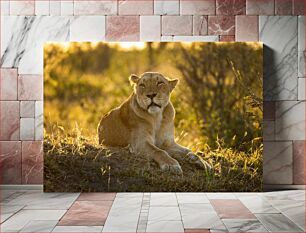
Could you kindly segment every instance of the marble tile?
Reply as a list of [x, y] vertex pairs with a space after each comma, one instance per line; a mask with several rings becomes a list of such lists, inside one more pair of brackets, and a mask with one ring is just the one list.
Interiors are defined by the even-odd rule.
[[292, 141], [287, 142], [283, 142], [265, 142], [264, 146], [263, 159], [264, 159], [263, 166], [263, 170], [264, 184], [293, 184], [292, 170], [293, 166], [292, 151]]
[[264, 111], [263, 115], [263, 119], [265, 120], [269, 120], [274, 121], [275, 119], [275, 102], [273, 101], [264, 101], [263, 106]]
[[305, 184], [305, 141], [294, 141], [293, 144], [293, 183], [296, 184]]
[[246, 0], [217, 0], [216, 3], [216, 14], [219, 15], [245, 15], [246, 13]]
[[274, 15], [274, 0], [246, 0], [246, 14], [249, 15]]
[[210, 201], [220, 218], [225, 219], [256, 219], [254, 215], [244, 206], [240, 200], [234, 199], [210, 199]]
[[56, 226], [53, 230], [52, 232], [58, 233], [59, 232], [70, 232], [74, 233], [78, 232], [87, 233], [92, 232], [94, 233], [101, 232], [103, 228], [103, 226]]
[[73, 15], [74, 13], [74, 1], [72, 0], [62, 0], [61, 3], [61, 15], [64, 16], [69, 15]]
[[[1, 47], [2, 67], [18, 67], [18, 74], [43, 74], [43, 44], [47, 41], [56, 41], [60, 42], [69, 40], [69, 17], [51, 16], [34, 16], [30, 17], [18, 16], [3, 16], [1, 22]], [[33, 62], [28, 62], [30, 60]]]
[[174, 220], [180, 221], [181, 219], [180, 211], [178, 206], [174, 207], [170, 206], [153, 206], [155, 207], [150, 207], [149, 210], [148, 220], [151, 221], [159, 221], [163, 220], [168, 221], [176, 221]]
[[206, 193], [206, 195], [208, 198], [209, 199], [236, 199], [236, 195], [235, 197], [234, 193], [228, 193], [224, 192], [216, 193], [212, 192], [210, 193]]
[[210, 230], [208, 229], [203, 229], [199, 228], [201, 229], [185, 229], [185, 233], [210, 233]]
[[34, 140], [34, 131], [35, 133], [34, 124], [34, 118], [21, 118], [20, 121], [20, 140]]
[[4, 203], [4, 200], [8, 198], [14, 194], [15, 192], [16, 194], [16, 190], [0, 190], [0, 202], [1, 202], [0, 204]]
[[275, 15], [292, 15], [292, 0], [275, 0]]
[[44, 130], [43, 122], [44, 118], [43, 113], [43, 101], [35, 101], [35, 140], [43, 140], [43, 136]]
[[304, 0], [293, 0], [293, 15], [302, 15], [306, 14], [304, 12], [305, 8], [305, 4]]
[[208, 199], [204, 193], [176, 193], [178, 203], [181, 204], [189, 204], [195, 203], [208, 204], [210, 203]]
[[302, 232], [302, 229], [300, 228], [290, 220], [288, 218], [281, 214], [256, 214], [256, 216], [258, 219], [264, 226], [267, 229], [271, 232]]
[[50, 4], [49, 0], [36, 0], [35, 3], [35, 15], [48, 15], [46, 16], [50, 15]]
[[181, 0], [180, 3], [180, 14], [183, 15], [214, 15], [216, 10], [216, 5], [215, 0], [203, 0], [199, 1], [189, 0]]
[[105, 16], [76, 16], [71, 19], [70, 30], [70, 41], [76, 41], [80, 42], [89, 41], [101, 41], [105, 40]]
[[106, 40], [111, 41], [139, 41], [140, 33], [140, 27], [139, 16], [107, 16], [106, 21]]
[[99, 193], [81, 193], [77, 200], [80, 201], [113, 201], [115, 199], [116, 195], [116, 193], [103, 193], [97, 192]]
[[35, 101], [20, 101], [20, 117], [32, 118], [34, 117], [35, 107]]
[[166, 0], [158, 1], [160, 0], [155, 0], [154, 3], [154, 14], [157, 15], [179, 15], [179, 0]]
[[140, 16], [140, 41], [160, 41], [161, 33], [161, 17], [159, 16]]
[[305, 92], [306, 86], [305, 80], [306, 80], [305, 78], [298, 78], [298, 100], [306, 100]]
[[[299, 16], [298, 19], [298, 77], [305, 78], [306, 78], [305, 73], [305, 58], [306, 54], [305, 49], [305, 16]], [[305, 85], [304, 88], [305, 90]]]
[[125, 198], [129, 199], [133, 198], [134, 200], [134, 198], [138, 200], [142, 200], [143, 196], [143, 193], [137, 192], [120, 192], [116, 194], [116, 200], [118, 197], [118, 201], [122, 202], [121, 198]]
[[196, 15], [194, 16], [193, 17], [193, 35], [197, 36], [206, 35], [208, 34], [208, 20], [207, 16], [202, 16]]
[[161, 42], [172, 42], [174, 37], [175, 36], [161, 36]]
[[53, 16], [60, 16], [61, 14], [61, 1], [54, 1], [50, 0], [50, 15]]
[[0, 100], [17, 100], [17, 69], [0, 69], [0, 93]]
[[1, 101], [0, 104], [0, 113], [1, 111], [0, 120], [0, 129], [1, 127], [0, 134], [0, 140], [5, 141], [15, 140], [19, 140], [20, 127], [20, 123], [19, 102], [17, 101]]
[[2, 223], [8, 219], [23, 208], [25, 206], [23, 205], [12, 205], [2, 204], [0, 205], [1, 211], [1, 216], [0, 214], [1, 222]]
[[231, 232], [270, 232], [257, 220], [249, 220], [231, 219], [224, 219], [223, 221], [230, 233]]
[[181, 221], [149, 221], [146, 230], [146, 232], [169, 232], [184, 233], [184, 230], [183, 225]]
[[162, 35], [192, 35], [192, 16], [162, 16]]
[[219, 37], [217, 36], [174, 36], [172, 39], [173, 42], [215, 42], [219, 41]]
[[110, 209], [113, 202], [111, 201], [77, 201], [73, 203], [73, 204], [67, 212], [59, 222], [58, 225], [65, 226], [99, 226], [104, 225]]
[[300, 101], [282, 101], [276, 103], [276, 119], [275, 124], [276, 140], [305, 140], [305, 103]]
[[43, 182], [43, 142], [41, 141], [23, 141], [22, 144], [22, 183], [25, 184], [42, 184]]
[[[258, 196], [246, 196], [242, 197], [239, 197], [239, 199], [251, 212], [256, 214], [263, 213], [280, 213], [279, 211], [274, 208], [273, 207], [269, 202]], [[258, 232], [260, 232], [259, 230]]]
[[273, 200], [284, 200], [301, 201], [305, 202], [305, 190], [291, 190], [287, 191], [282, 191], [274, 192], [262, 193], [262, 196], [266, 199], [270, 201]]
[[208, 34], [211, 35], [235, 35], [235, 17], [233, 16], [208, 16]]
[[20, 1], [11, 0], [10, 3], [10, 15], [34, 15], [35, 11], [35, 1], [33, 0], [18, 0]]
[[116, 15], [117, 13], [117, 0], [94, 1], [89, 1], [75, 0], [74, 3], [74, 15]]
[[54, 228], [56, 225], [58, 221], [56, 220], [32, 220], [34, 221], [30, 221], [19, 231], [22, 232], [51, 232]]
[[275, 122], [273, 121], [263, 121], [263, 140], [266, 141], [274, 141], [275, 139]]
[[21, 210], [6, 221], [1, 225], [1, 230], [5, 232], [14, 232], [19, 231], [24, 227], [31, 221], [38, 220], [46, 220], [44, 221], [51, 220], [58, 220], [64, 215], [65, 211], [66, 210]]
[[219, 37], [219, 41], [222, 42], [235, 42], [235, 36], [233, 35], [220, 35]]
[[40, 75], [19, 75], [18, 78], [18, 99], [21, 100], [42, 100], [43, 98], [43, 77]]
[[2, 16], [7, 15], [9, 15], [10, 11], [10, 1], [8, 0], [3, 0], [5, 1], [0, 1], [1, 7], [1, 12], [0, 12]]
[[259, 40], [263, 42], [265, 46], [264, 49], [264, 100], [297, 100], [297, 25], [297, 17], [293, 16], [259, 16], [259, 23], [260, 33]]
[[253, 41], [258, 41], [259, 39], [258, 23], [259, 19], [258, 16], [236, 16], [236, 34], [235, 32], [236, 37], [236, 41], [242, 42]]
[[153, 0], [140, 0], [142, 1], [136, 0], [118, 0], [118, 7], [119, 15], [152, 15], [153, 13]]
[[150, 206], [178, 206], [177, 198], [176, 197], [175, 193], [152, 193], [151, 196], [150, 202]]

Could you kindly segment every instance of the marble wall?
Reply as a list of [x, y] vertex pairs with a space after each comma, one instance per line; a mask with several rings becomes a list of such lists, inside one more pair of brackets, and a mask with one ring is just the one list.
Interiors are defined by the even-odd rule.
[[43, 137], [43, 43], [47, 41], [204, 41], [263, 41], [264, 47], [264, 184], [296, 185], [305, 184], [304, 176], [305, 154], [305, 16], [304, 0], [134, 0], [98, 0], [94, 1], [74, 0], [1, 0], [1, 41], [0, 52], [1, 56], [0, 83], [0, 163], [2, 174], [1, 184], [41, 184], [43, 171], [42, 141]]

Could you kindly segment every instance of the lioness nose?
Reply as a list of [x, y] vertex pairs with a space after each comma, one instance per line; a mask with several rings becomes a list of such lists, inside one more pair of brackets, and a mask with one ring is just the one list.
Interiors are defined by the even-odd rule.
[[145, 95], [149, 98], [152, 99], [157, 95], [155, 94], [151, 94], [149, 95]]

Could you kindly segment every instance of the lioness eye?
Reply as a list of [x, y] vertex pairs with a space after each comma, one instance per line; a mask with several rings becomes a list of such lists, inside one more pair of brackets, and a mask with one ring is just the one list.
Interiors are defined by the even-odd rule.
[[163, 84], [165, 83], [163, 82], [159, 82], [158, 81], [157, 86], [159, 86]]

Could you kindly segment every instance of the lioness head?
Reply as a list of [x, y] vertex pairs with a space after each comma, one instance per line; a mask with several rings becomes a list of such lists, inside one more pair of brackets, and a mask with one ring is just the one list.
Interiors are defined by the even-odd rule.
[[139, 77], [136, 75], [131, 75], [129, 79], [131, 84], [134, 88], [134, 92], [138, 103], [141, 108], [147, 110], [151, 114], [157, 113], [161, 111], [169, 102], [170, 93], [175, 87], [178, 82], [178, 79], [171, 80], [165, 77], [161, 74], [156, 72], [146, 72]]

